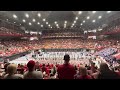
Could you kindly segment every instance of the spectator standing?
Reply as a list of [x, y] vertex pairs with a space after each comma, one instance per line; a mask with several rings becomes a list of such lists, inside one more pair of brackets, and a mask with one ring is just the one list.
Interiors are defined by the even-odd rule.
[[59, 66], [57, 71], [58, 73], [58, 78], [61, 79], [74, 79], [74, 76], [76, 73], [74, 66], [73, 66], [69, 63], [70, 59], [70, 57], [67, 53], [64, 57], [64, 64]]
[[46, 72], [47, 69], [44, 63], [42, 67], [42, 72]]

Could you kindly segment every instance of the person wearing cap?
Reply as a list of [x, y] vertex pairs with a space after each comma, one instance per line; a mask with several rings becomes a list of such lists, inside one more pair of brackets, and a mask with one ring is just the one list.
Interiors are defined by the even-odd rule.
[[43, 79], [43, 75], [41, 71], [35, 71], [35, 62], [32, 60], [31, 60], [27, 63], [28, 71], [24, 73], [24, 79]]
[[70, 57], [67, 53], [64, 57], [64, 64], [59, 66], [58, 67], [58, 71], [57, 69], [58, 75], [58, 79], [74, 79], [74, 76], [76, 73], [74, 66], [73, 66], [69, 63], [70, 59]]

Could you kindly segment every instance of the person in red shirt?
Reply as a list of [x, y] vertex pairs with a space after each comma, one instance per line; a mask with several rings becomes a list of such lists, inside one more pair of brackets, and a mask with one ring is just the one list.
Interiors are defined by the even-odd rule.
[[42, 68], [42, 64], [38, 65], [41, 67], [39, 68]]
[[45, 65], [46, 64], [43, 64], [42, 71], [42, 72], [46, 72], [46, 68], [47, 69]]
[[57, 69], [58, 74], [58, 78], [61, 79], [74, 79], [74, 76], [76, 73], [74, 66], [73, 66], [69, 63], [70, 59], [70, 57], [67, 53], [64, 57], [64, 61], [65, 61], [63, 65], [58, 66], [58, 71]]
[[45, 71], [48, 76], [50, 73], [50, 68], [48, 67], [46, 67], [46, 71]]
[[51, 65], [50, 63], [49, 69], [52, 69], [53, 67], [52, 63]]
[[55, 66], [58, 67], [58, 66], [57, 62]]

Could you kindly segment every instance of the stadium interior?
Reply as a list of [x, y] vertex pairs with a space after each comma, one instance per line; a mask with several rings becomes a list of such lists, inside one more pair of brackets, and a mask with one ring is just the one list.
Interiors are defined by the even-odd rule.
[[119, 79], [120, 77], [120, 19], [120, 11], [0, 11], [0, 71], [1, 69], [0, 76], [1, 79]]

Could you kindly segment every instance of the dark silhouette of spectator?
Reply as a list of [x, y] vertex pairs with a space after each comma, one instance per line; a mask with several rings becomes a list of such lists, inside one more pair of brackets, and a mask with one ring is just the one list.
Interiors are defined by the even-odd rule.
[[64, 64], [59, 66], [57, 72], [58, 70], [58, 78], [61, 79], [74, 79], [74, 76], [76, 73], [74, 66], [73, 66], [69, 63], [70, 59], [70, 57], [67, 53], [64, 57]]
[[42, 67], [42, 72], [46, 72], [47, 69], [44, 63]]
[[101, 63], [100, 66], [100, 73], [98, 75], [98, 79], [120, 79], [120, 77], [117, 73], [112, 71], [112, 69], [111, 71], [106, 63]]

